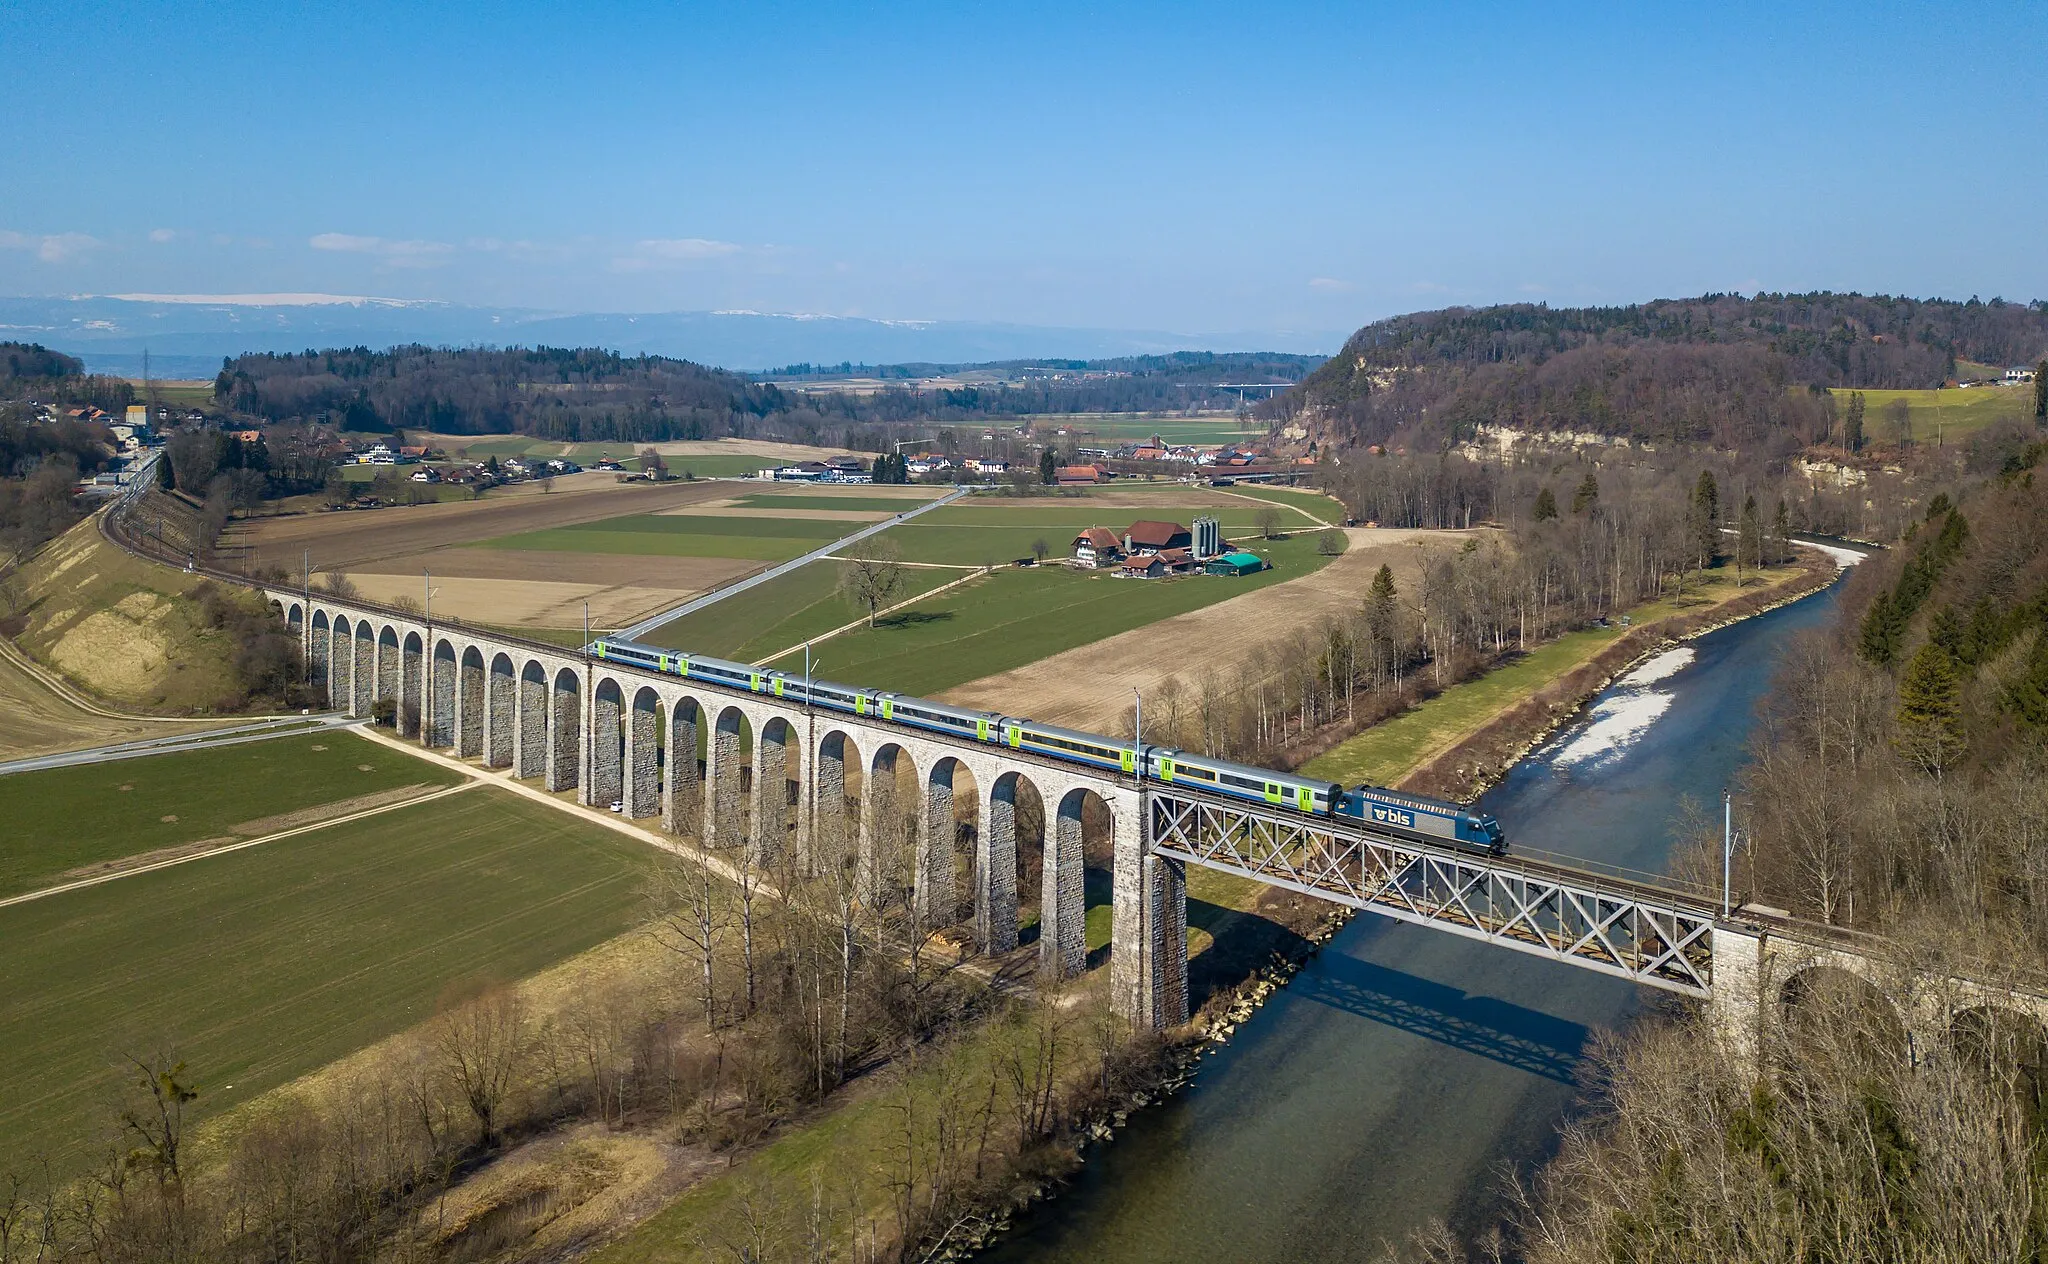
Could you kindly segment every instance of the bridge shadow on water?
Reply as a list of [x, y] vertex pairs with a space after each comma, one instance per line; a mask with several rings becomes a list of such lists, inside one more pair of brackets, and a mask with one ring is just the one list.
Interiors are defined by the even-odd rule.
[[1473, 995], [1459, 989], [1348, 956], [1326, 954], [1316, 968], [1298, 975], [1288, 989], [1298, 997], [1374, 1021], [1564, 1084], [1573, 1084], [1590, 1030], [1583, 1025], [1491, 997]]

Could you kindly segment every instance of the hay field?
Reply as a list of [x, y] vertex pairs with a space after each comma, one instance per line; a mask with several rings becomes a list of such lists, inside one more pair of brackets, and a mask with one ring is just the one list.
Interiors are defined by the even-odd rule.
[[[1264, 505], [1238, 496], [1182, 486], [1146, 492], [1132, 490], [1100, 492], [1077, 498], [1018, 499], [978, 497], [948, 505], [886, 532], [882, 538], [894, 542], [906, 560], [955, 565], [990, 565], [1032, 556], [1034, 544], [1043, 539], [1053, 557], [1067, 557], [1074, 536], [1091, 525], [1120, 533], [1137, 519], [1177, 521], [1185, 526], [1201, 514], [1216, 517], [1228, 540], [1251, 540]], [[1315, 526], [1310, 518], [1291, 506], [1282, 506], [1284, 528], [1298, 532]]]
[[432, 1015], [438, 998], [465, 981], [520, 979], [630, 929], [642, 911], [646, 849], [611, 832], [496, 788], [480, 787], [444, 798], [0, 910], [0, 1048], [0, 1168], [24, 1169], [40, 1152], [49, 1154], [60, 1174], [79, 1170], [109, 1136], [110, 1110], [124, 1055], [165, 1050], [185, 1060], [201, 1094], [186, 1116], [191, 1125]]
[[[1861, 390], [1866, 405], [1863, 427], [1866, 444], [1886, 445], [1895, 441], [1887, 410], [1896, 401], [1904, 401], [1914, 443], [1954, 442], [2002, 420], [2030, 420], [2033, 403], [2032, 384], [2022, 385], [1930, 390]], [[1838, 411], [1845, 411], [1853, 391], [1835, 388], [1832, 392]]]

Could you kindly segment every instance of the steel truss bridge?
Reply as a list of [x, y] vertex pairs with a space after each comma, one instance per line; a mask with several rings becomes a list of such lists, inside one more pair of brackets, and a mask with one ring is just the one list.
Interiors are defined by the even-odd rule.
[[1368, 833], [1344, 823], [1180, 793], [1155, 783], [1146, 790], [1149, 833], [1153, 854], [1236, 874], [1305, 894], [1694, 997], [1710, 997], [1713, 983], [1713, 932], [1718, 911], [1661, 888], [1519, 857], [1467, 853]]

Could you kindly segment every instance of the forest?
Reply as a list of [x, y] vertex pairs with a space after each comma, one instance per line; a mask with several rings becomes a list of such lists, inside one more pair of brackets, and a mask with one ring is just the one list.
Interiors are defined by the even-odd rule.
[[[668, 357], [623, 355], [595, 349], [449, 349], [414, 345], [373, 352], [367, 348], [246, 355], [227, 361], [215, 381], [215, 400], [223, 408], [269, 421], [322, 421], [358, 433], [403, 430], [450, 434], [521, 433], [562, 441], [652, 442], [734, 436], [839, 443], [851, 428], [893, 423], [966, 421], [1049, 412], [1168, 410], [1235, 407], [1237, 394], [1213, 389], [1216, 382], [1246, 380], [1296, 381], [1317, 362], [1316, 357], [1195, 353], [1105, 361], [1052, 361], [990, 367], [1045, 370], [1018, 383], [927, 391], [891, 386], [877, 393], [787, 392], [770, 383]], [[784, 376], [801, 377], [857, 371], [851, 366], [791, 366]], [[906, 369], [941, 366], [900, 366], [875, 372], [886, 379], [906, 377]]]
[[1794, 448], [1822, 440], [1832, 420], [1828, 388], [1931, 389], [1956, 376], [1959, 364], [2034, 364], [2048, 352], [2048, 305], [1816, 293], [1801, 295], [1715, 295], [1618, 307], [1562, 308], [1525, 304], [1417, 313], [1368, 324], [1298, 388], [1258, 409], [1267, 419], [1313, 418], [1353, 443], [1433, 447], [1488, 423], [1530, 430], [1591, 432], [1651, 442]]

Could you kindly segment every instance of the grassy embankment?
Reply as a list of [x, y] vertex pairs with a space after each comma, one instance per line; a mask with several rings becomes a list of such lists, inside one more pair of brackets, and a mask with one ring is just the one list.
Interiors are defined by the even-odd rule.
[[[1866, 405], [1863, 426], [1866, 444], [1887, 444], [1895, 441], [1887, 413], [1895, 401], [1906, 402], [1913, 441], [1924, 444], [1957, 441], [2002, 420], [2030, 419], [2033, 406], [2032, 385], [1930, 390], [1861, 390]], [[1836, 389], [1832, 391], [1838, 410], [1846, 410], [1852, 390]]]
[[105, 540], [94, 520], [76, 524], [21, 569], [31, 599], [15, 642], [34, 658], [86, 692], [127, 707], [177, 714], [205, 710], [239, 694], [232, 660], [237, 648], [227, 633], [206, 626], [188, 596], [205, 581], [201, 577], [136, 559]]
[[[0, 909], [0, 1049], [0, 1166], [22, 1170], [43, 1153], [62, 1171], [77, 1171], [104, 1137], [123, 1057], [167, 1050], [187, 1061], [202, 1090], [195, 1117], [211, 1116], [429, 1016], [448, 987], [468, 980], [521, 978], [628, 931], [641, 920], [647, 849], [586, 822], [495, 789], [480, 788], [240, 850]], [[362, 794], [352, 776], [403, 784], [442, 781], [446, 772], [345, 733], [0, 779], [0, 791], [35, 816], [38, 845], [11, 865], [17, 877], [110, 855], [127, 829], [137, 851], [251, 816], [302, 810], [312, 799]], [[79, 797], [78, 780], [108, 782], [100, 800]], [[238, 759], [266, 761], [270, 775], [256, 782]], [[66, 808], [85, 828], [65, 832], [58, 817]]]

